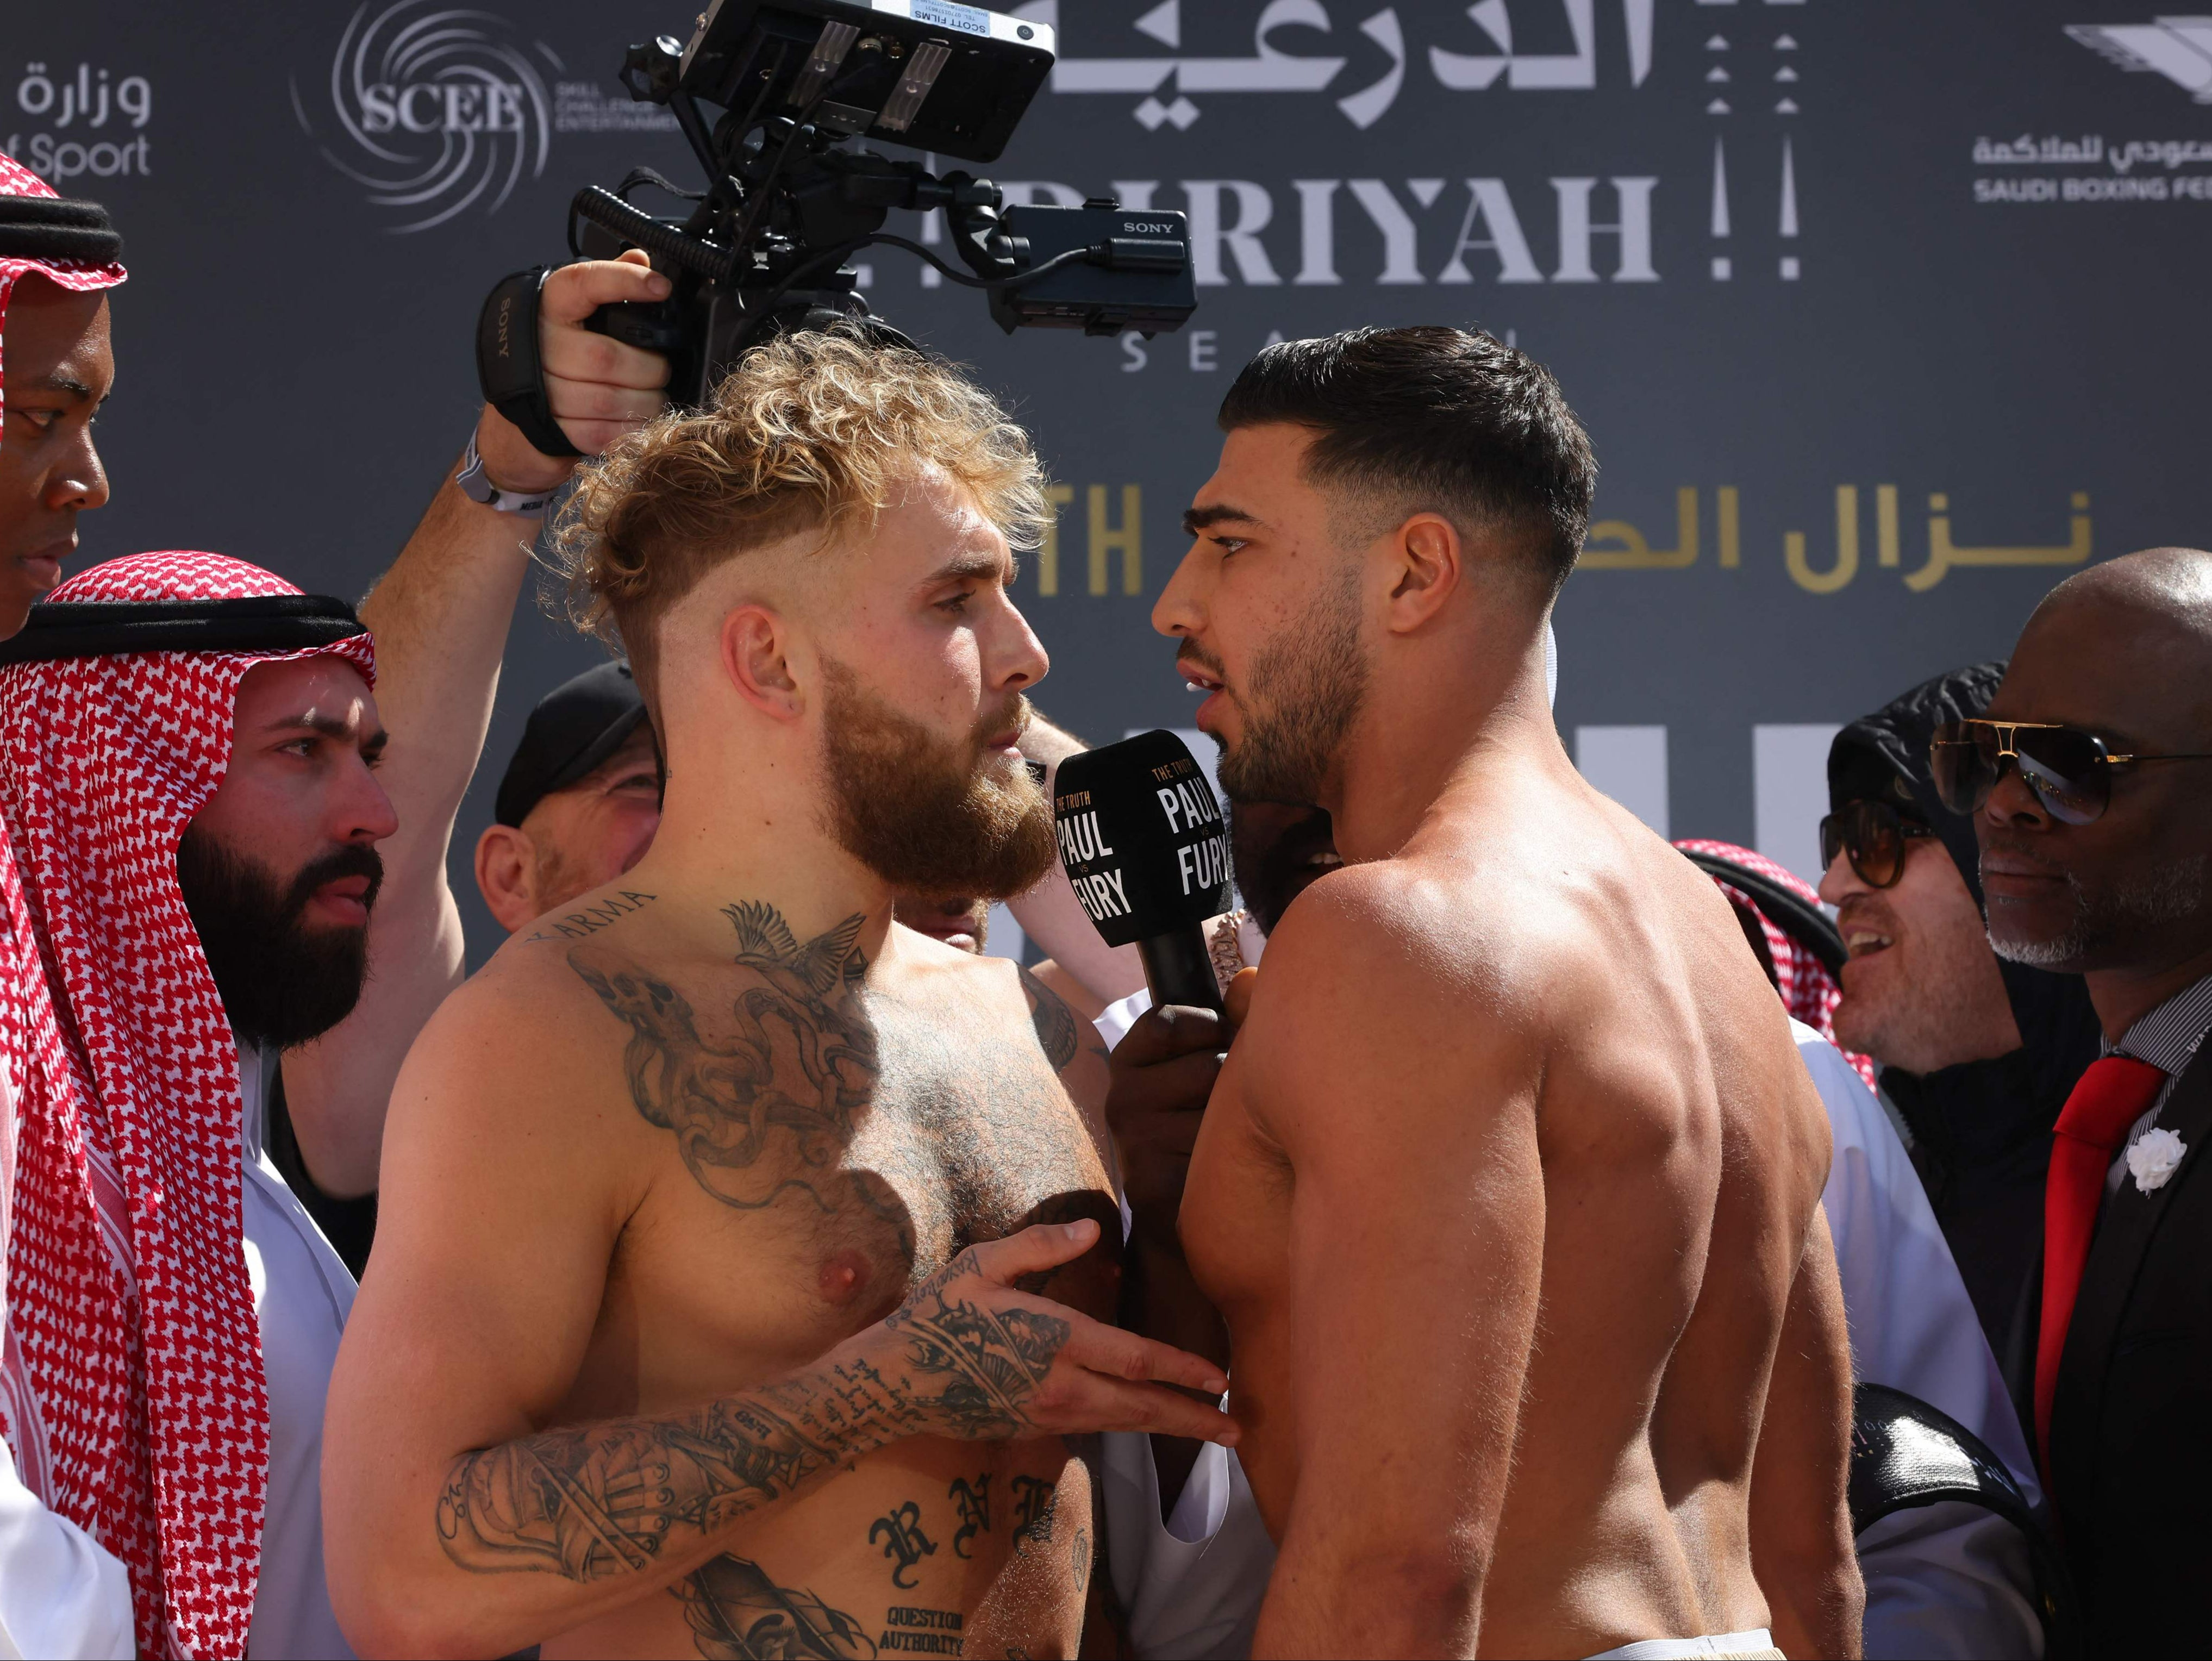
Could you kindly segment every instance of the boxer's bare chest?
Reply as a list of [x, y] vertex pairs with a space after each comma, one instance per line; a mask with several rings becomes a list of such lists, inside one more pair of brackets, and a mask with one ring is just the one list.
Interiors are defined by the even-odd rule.
[[[586, 1412], [635, 1411], [760, 1381], [811, 1361], [894, 1309], [911, 1287], [972, 1242], [1004, 1236], [1030, 1223], [1093, 1215], [1119, 1240], [1117, 1209], [1093, 1137], [1059, 1076], [1076, 1043], [1066, 1007], [1009, 967], [981, 963], [902, 976], [871, 973], [854, 945], [858, 919], [811, 940], [798, 940], [772, 906], [731, 905], [731, 961], [659, 964], [614, 945], [573, 948], [568, 963], [620, 1025], [605, 1022], [647, 1170], [640, 1200], [622, 1228], [599, 1324], [571, 1406]], [[1112, 1267], [1101, 1258], [1059, 1271], [1049, 1295], [1110, 1319]]]

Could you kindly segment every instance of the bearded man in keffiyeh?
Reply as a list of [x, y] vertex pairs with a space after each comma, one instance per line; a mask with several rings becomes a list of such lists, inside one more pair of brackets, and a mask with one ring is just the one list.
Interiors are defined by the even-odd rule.
[[372, 844], [392, 832], [392, 808], [369, 771], [379, 745], [370, 642], [348, 606], [310, 597], [258, 568], [210, 554], [169, 551], [108, 562], [64, 584], [0, 654], [0, 812], [14, 858], [5, 882], [6, 922], [27, 968], [7, 1004], [5, 1056], [19, 1091], [17, 1176], [0, 1411], [24, 1484], [126, 1566], [141, 1654], [244, 1655], [255, 1609], [272, 1462], [285, 1470], [311, 1454], [271, 1436], [275, 1354], [264, 1377], [262, 1281], [276, 1275], [276, 1246], [258, 1242], [249, 1281], [257, 1172], [242, 1169], [241, 1043], [295, 1044], [343, 1019], [362, 988], [366, 924], [381, 870]]

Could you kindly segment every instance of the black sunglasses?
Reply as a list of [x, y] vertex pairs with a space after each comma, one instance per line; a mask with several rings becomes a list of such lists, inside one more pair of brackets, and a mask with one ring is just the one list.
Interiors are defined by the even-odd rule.
[[1936, 787], [1947, 809], [1968, 815], [1981, 811], [2009, 761], [2017, 765], [2023, 781], [2047, 812], [2061, 822], [2079, 825], [2096, 821], [2110, 806], [2112, 775], [2118, 769], [2148, 763], [2212, 759], [2212, 753], [2115, 754], [2093, 733], [2059, 724], [1969, 720], [1940, 726], [1933, 735], [1929, 757]]
[[1906, 857], [1906, 841], [1936, 835], [1929, 827], [1905, 819], [1886, 802], [1858, 800], [1822, 818], [1819, 825], [1823, 869], [1832, 866], [1839, 852], [1847, 855], [1852, 871], [1869, 886], [1881, 890], [1893, 885], [1902, 878]]

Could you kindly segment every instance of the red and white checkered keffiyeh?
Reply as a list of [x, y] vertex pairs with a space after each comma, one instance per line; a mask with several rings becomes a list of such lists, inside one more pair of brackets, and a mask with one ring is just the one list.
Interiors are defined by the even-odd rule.
[[[1841, 987], [1816, 954], [1771, 921], [1750, 894], [1715, 876], [1715, 882], [1735, 904], [1747, 909], [1759, 924], [1774, 964], [1778, 990], [1789, 1013], [1835, 1044], [1833, 1013], [1842, 997]], [[1752, 871], [1798, 896], [1816, 912], [1821, 906], [1817, 892], [1796, 874], [1753, 850], [1717, 841], [1686, 838], [1673, 843], [1679, 850], [1718, 857]], [[1875, 1068], [1871, 1058], [1838, 1048], [1872, 1089], [1875, 1086]]]
[[[127, 275], [122, 264], [61, 259], [0, 258], [0, 338], [4, 338], [5, 310], [15, 283], [26, 271], [34, 271], [61, 287], [80, 292], [112, 288], [124, 282]], [[53, 198], [58, 194], [40, 179], [5, 154], [0, 152], [0, 195]], [[4, 416], [4, 365], [0, 365], [0, 416]]]
[[[49, 1507], [82, 1525], [129, 1568], [142, 1655], [243, 1656], [257, 1582], [267, 1471], [267, 1407], [257, 1323], [242, 1247], [240, 1090], [234, 1038], [179, 887], [174, 857], [180, 836], [228, 770], [238, 683], [255, 663], [313, 654], [158, 653], [22, 662], [0, 668], [0, 810], [15, 858], [3, 879], [7, 920], [21, 959], [40, 966], [0, 1003], [0, 1037], [19, 1089], [19, 1153], [0, 1408], [24, 1480]], [[144, 553], [94, 567], [55, 590], [56, 601], [217, 599], [300, 592], [263, 569], [206, 552]], [[319, 648], [374, 673], [364, 636]]]

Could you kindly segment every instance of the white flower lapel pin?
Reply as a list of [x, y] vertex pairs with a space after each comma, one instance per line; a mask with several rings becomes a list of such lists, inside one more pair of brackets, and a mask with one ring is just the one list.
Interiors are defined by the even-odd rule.
[[2147, 1194], [2164, 1186], [2188, 1153], [2187, 1147], [2173, 1130], [2160, 1128], [2149, 1130], [2127, 1149], [2126, 1162], [2138, 1190]]

